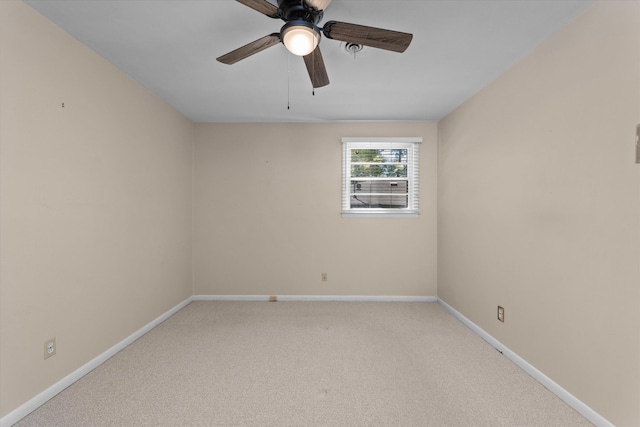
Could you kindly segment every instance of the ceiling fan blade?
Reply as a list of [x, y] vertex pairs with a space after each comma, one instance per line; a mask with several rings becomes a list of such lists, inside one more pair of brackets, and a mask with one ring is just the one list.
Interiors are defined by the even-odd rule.
[[329, 21], [324, 25], [323, 34], [328, 38], [351, 43], [355, 43], [376, 48], [399, 52], [404, 52], [412, 41], [412, 34], [377, 28], [341, 22]]
[[332, 0], [306, 0], [306, 3], [310, 6], [319, 11], [321, 11], [325, 10]]
[[243, 46], [217, 58], [219, 62], [230, 65], [277, 44], [281, 41], [279, 33], [273, 33]]
[[279, 18], [279, 12], [278, 7], [266, 0], [235, 0], [269, 17], [274, 18]]
[[322, 87], [330, 84], [326, 69], [320, 50], [318, 45], [313, 52], [303, 57], [306, 66], [314, 88]]

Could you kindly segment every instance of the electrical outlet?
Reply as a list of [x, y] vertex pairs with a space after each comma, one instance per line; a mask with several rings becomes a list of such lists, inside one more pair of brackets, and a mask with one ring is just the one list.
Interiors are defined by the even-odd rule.
[[49, 359], [47, 358], [51, 357], [56, 354], [56, 341], [55, 337], [54, 337], [44, 342], [44, 359]]
[[497, 309], [497, 319], [502, 322], [504, 322], [504, 317], [505, 313], [504, 312], [504, 308], [500, 306], [498, 306]]
[[322, 274], [321, 272], [321, 280], [324, 282], [328, 281], [327, 280], [327, 273], [323, 272]]

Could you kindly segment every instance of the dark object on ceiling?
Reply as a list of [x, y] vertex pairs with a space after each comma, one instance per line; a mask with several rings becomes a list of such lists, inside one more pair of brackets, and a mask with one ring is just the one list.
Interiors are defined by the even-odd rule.
[[216, 59], [225, 64], [232, 64], [282, 42], [291, 53], [303, 57], [314, 88], [325, 86], [329, 84], [329, 80], [319, 46], [321, 33], [327, 38], [341, 41], [351, 44], [357, 44], [401, 53], [407, 49], [413, 38], [412, 34], [377, 28], [343, 22], [333, 21], [326, 22], [322, 28], [317, 25], [322, 19], [325, 9], [332, 0], [278, 0], [278, 7], [266, 0], [236, 0], [241, 3], [271, 18], [284, 20], [285, 24], [278, 33], [273, 33], [232, 51]]

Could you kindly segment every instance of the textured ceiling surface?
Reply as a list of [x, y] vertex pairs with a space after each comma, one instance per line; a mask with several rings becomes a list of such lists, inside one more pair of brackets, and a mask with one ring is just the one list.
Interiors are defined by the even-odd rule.
[[425, 0], [334, 0], [326, 9], [323, 21], [334, 20], [411, 33], [415, 36], [406, 53], [398, 53], [366, 47], [354, 57], [341, 42], [323, 38], [320, 45], [331, 84], [313, 91], [303, 60], [288, 53], [284, 46], [279, 44], [232, 65], [219, 64], [216, 57], [280, 29], [284, 22], [266, 17], [234, 0], [25, 0], [29, 5], [192, 120], [198, 122], [301, 122], [403, 120], [434, 121], [442, 118], [489, 83], [588, 7], [592, 0]]

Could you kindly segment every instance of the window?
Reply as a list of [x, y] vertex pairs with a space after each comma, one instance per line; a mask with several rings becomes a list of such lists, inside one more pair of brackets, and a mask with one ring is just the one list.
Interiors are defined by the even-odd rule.
[[342, 212], [343, 216], [379, 216], [383, 217], [396, 216], [417, 216], [419, 203], [419, 148], [422, 138], [343, 138], [343, 175]]

